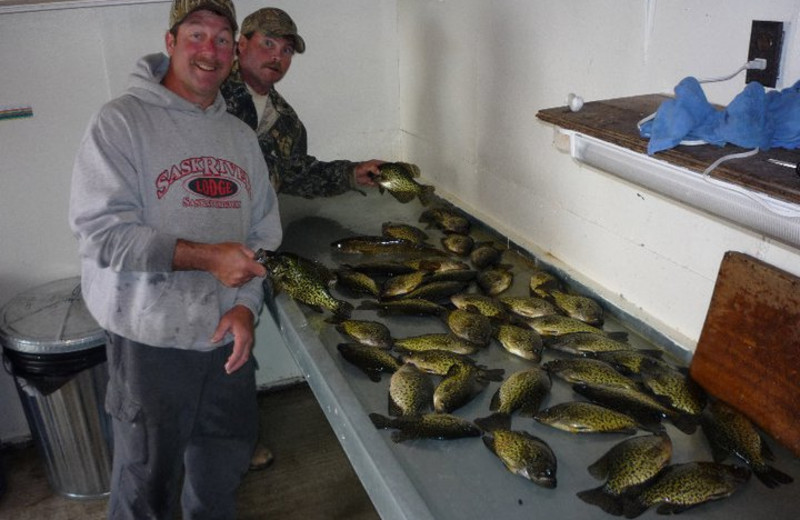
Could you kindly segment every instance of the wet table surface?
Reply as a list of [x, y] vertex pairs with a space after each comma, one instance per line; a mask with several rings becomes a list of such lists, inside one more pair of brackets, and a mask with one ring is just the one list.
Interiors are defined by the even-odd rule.
[[[576, 497], [576, 492], [603, 485], [588, 474], [587, 468], [614, 445], [630, 436], [619, 434], [572, 434], [538, 423], [532, 419], [513, 415], [512, 429], [526, 431], [546, 441], [558, 458], [557, 488], [548, 490], [509, 472], [478, 437], [447, 441], [415, 440], [398, 443], [391, 441], [391, 430], [377, 430], [367, 417], [370, 412], [388, 415], [389, 373], [377, 384], [339, 354], [335, 346], [348, 340], [327, 321], [329, 313], [319, 314], [282, 293], [268, 304], [292, 355], [310, 385], [377, 510], [384, 519], [589, 519], [613, 517]], [[404, 205], [373, 190], [366, 197], [354, 192], [328, 199], [305, 200], [294, 197], [280, 198], [285, 236], [281, 249], [321, 262], [330, 268], [372, 260], [368, 256], [342, 254], [329, 247], [332, 241], [351, 236], [380, 234], [383, 221], [402, 222], [425, 228], [418, 220], [424, 208], [416, 200]], [[742, 489], [727, 499], [688, 510], [681, 517], [725, 520], [753, 518], [790, 519], [800, 515], [799, 482], [770, 490], [753, 477]], [[446, 323], [437, 317], [396, 316], [380, 317], [373, 310], [355, 310], [351, 318], [380, 321], [388, 326], [395, 338], [447, 331]], [[672, 463], [711, 459], [711, 452], [700, 428], [693, 436], [682, 433], [669, 423], [664, 424], [673, 444]], [[495, 341], [473, 356], [477, 363], [505, 370], [505, 376], [529, 367], [532, 362], [510, 355]], [[502, 263], [514, 265], [515, 283], [504, 295], [528, 295], [529, 275], [539, 261], [522, 252], [515, 252], [513, 245], [504, 254]], [[477, 398], [453, 413], [468, 420], [490, 415], [489, 401], [501, 383], [492, 382]], [[800, 479], [800, 460], [770, 439], [776, 458], [775, 467]], [[552, 391], [541, 408], [579, 398], [564, 381], [554, 377]], [[473, 220], [471, 233], [475, 240], [491, 239], [505, 246], [506, 240]], [[606, 318], [605, 330], [629, 330], [623, 317]], [[653, 341], [631, 332], [628, 342], [643, 348], [654, 348]], [[333, 294], [358, 306], [362, 299], [334, 288]], [[430, 243], [440, 246], [441, 232], [428, 228]], [[545, 350], [542, 362], [561, 356]], [[652, 508], [639, 518], [660, 518]]]

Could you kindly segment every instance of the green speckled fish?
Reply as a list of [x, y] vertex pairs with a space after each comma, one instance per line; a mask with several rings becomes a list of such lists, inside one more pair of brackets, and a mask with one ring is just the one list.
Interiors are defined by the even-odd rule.
[[389, 387], [389, 413], [394, 416], [401, 415], [407, 416], [412, 415], [419, 415], [429, 412], [433, 403], [434, 384], [429, 375], [410, 364], [404, 364], [392, 374]]
[[526, 323], [544, 337], [555, 337], [578, 332], [589, 332], [597, 334], [605, 334], [603, 330], [577, 319], [566, 316], [558, 315], [548, 315], [535, 318], [525, 319]]
[[419, 298], [406, 298], [394, 301], [383, 301], [379, 302], [368, 300], [362, 301], [357, 308], [360, 310], [376, 310], [379, 316], [402, 315], [429, 316], [437, 316], [442, 315], [448, 310], [444, 307], [434, 302]]
[[480, 369], [475, 366], [466, 364], [454, 364], [435, 389], [433, 398], [434, 410], [438, 413], [450, 413], [470, 402], [487, 387], [488, 381], [482, 377]]
[[367, 274], [348, 268], [341, 268], [336, 271], [337, 283], [337, 287], [342, 287], [354, 294], [365, 294], [377, 298], [380, 294], [380, 289], [376, 281]]
[[550, 391], [551, 387], [551, 381], [549, 373], [538, 367], [531, 368], [513, 373], [501, 384], [491, 399], [490, 410], [494, 412], [509, 415], [517, 411], [521, 416], [531, 417], [538, 412], [541, 404]]
[[457, 233], [465, 235], [469, 233], [471, 225], [469, 220], [454, 210], [445, 207], [427, 208], [420, 216], [419, 221], [424, 222], [431, 226], [435, 227], [446, 233]]
[[472, 312], [460, 309], [456, 309], [448, 313], [446, 319], [446, 323], [451, 332], [458, 337], [463, 339], [480, 347], [484, 347], [488, 345], [491, 339], [493, 331], [492, 325], [488, 317], [476, 312]]
[[350, 254], [383, 255], [391, 255], [397, 258], [426, 256], [444, 256], [448, 254], [443, 251], [425, 244], [420, 244], [407, 240], [382, 236], [362, 235], [340, 239], [331, 243], [331, 247], [338, 252]]
[[507, 307], [509, 311], [521, 317], [528, 318], [535, 318], [550, 315], [556, 315], [561, 313], [555, 305], [543, 298], [531, 296], [500, 296], [499, 300]]
[[505, 350], [510, 353], [521, 358], [537, 363], [541, 360], [543, 347], [543, 342], [541, 336], [535, 331], [531, 329], [509, 324], [501, 323], [495, 329], [494, 336]]
[[562, 285], [560, 280], [556, 276], [549, 272], [544, 270], [537, 270], [530, 275], [529, 286], [530, 295], [543, 298], [547, 298], [551, 290], [562, 290]]
[[547, 362], [542, 366], [552, 374], [570, 383], [606, 384], [618, 386], [634, 390], [638, 390], [637, 382], [621, 374], [610, 365], [600, 360], [583, 358], [569, 358], [567, 359], [558, 359]]
[[489, 369], [481, 365], [477, 365], [475, 361], [468, 356], [441, 350], [428, 350], [426, 351], [413, 352], [400, 355], [403, 362], [413, 364], [422, 370], [429, 373], [442, 376], [447, 375], [453, 365], [468, 365], [473, 366], [479, 369], [479, 376], [484, 379], [490, 381], [501, 381], [504, 373], [504, 369]]
[[430, 204], [434, 191], [434, 186], [420, 184], [414, 179], [420, 176], [419, 168], [415, 165], [402, 162], [387, 162], [378, 166], [379, 174], [374, 180], [378, 184], [380, 193], [387, 191], [398, 201], [402, 203], [408, 203], [416, 197], [418, 197], [421, 203], [426, 206]]
[[354, 320], [350, 319], [337, 323], [335, 327], [338, 331], [354, 340], [358, 343], [374, 347], [386, 349], [391, 349], [393, 342], [390, 331], [387, 326], [380, 322], [368, 320]]
[[475, 243], [469, 256], [470, 260], [475, 267], [479, 269], [483, 269], [499, 263], [505, 249], [491, 241], [484, 241]]
[[415, 226], [409, 224], [396, 222], [384, 222], [381, 227], [382, 235], [387, 237], [407, 240], [419, 244], [424, 243], [429, 237], [427, 233]]
[[429, 333], [421, 335], [395, 339], [395, 348], [407, 352], [416, 352], [430, 350], [442, 350], [464, 355], [470, 355], [475, 353], [479, 350], [478, 346], [463, 339], [458, 337], [451, 333]]
[[624, 350], [630, 351], [635, 349], [633, 346], [625, 342], [611, 338], [601, 331], [585, 331], [583, 332], [567, 333], [551, 339], [547, 344], [548, 348], [569, 354], [580, 356], [594, 355], [600, 352], [608, 352]]
[[676, 370], [661, 362], [654, 360], [643, 361], [641, 376], [643, 383], [652, 393], [661, 398], [673, 408], [680, 412], [699, 417], [705, 407], [707, 400], [707, 396], [701, 387], [687, 375]]
[[562, 310], [566, 315], [595, 326], [602, 326], [604, 319], [604, 313], [603, 309], [597, 301], [587, 296], [572, 294], [556, 290], [551, 290], [548, 294], [552, 299], [556, 306]]
[[459, 256], [468, 256], [474, 247], [474, 240], [471, 236], [457, 233], [447, 233], [441, 240], [442, 245], [445, 250]]
[[392, 373], [399, 369], [402, 363], [387, 351], [383, 349], [355, 343], [343, 343], [336, 346], [343, 357], [362, 371], [374, 382], [379, 382], [381, 379], [381, 373]]
[[585, 502], [598, 506], [608, 513], [618, 516], [623, 514], [623, 495], [634, 490], [651, 481], [670, 463], [672, 452], [672, 442], [665, 433], [631, 438], [622, 441], [614, 446], [599, 459], [588, 468], [590, 474], [597, 479], [604, 479], [605, 483], [601, 486], [593, 489], [578, 492], [577, 496]]
[[565, 431], [573, 433], [619, 433], [632, 434], [637, 430], [638, 424], [633, 418], [623, 413], [592, 403], [580, 401], [571, 401], [552, 406], [535, 414], [534, 419], [543, 424]]
[[438, 413], [432, 413], [419, 415], [403, 416], [391, 418], [375, 413], [370, 413], [369, 418], [377, 429], [398, 429], [390, 436], [395, 443], [413, 439], [425, 439], [448, 440], [466, 437], [476, 437], [481, 435], [481, 430], [471, 422], [452, 414]]
[[[625, 374], [637, 374], [641, 372], [643, 364], [647, 362], [652, 362], [661, 363], [660, 359], [664, 352], [656, 349], [646, 350], [624, 349], [626, 350], [598, 351], [590, 354], [597, 358], [610, 364]], [[604, 341], [614, 341], [604, 337]]]
[[657, 506], [658, 514], [676, 514], [698, 505], [711, 501], [723, 499], [731, 495], [750, 479], [750, 471], [746, 468], [709, 462], [688, 462], [667, 467], [660, 476], [640, 493], [629, 500], [625, 500], [624, 513], [627, 518], [636, 518], [650, 507]]
[[496, 296], [504, 292], [510, 288], [513, 282], [514, 276], [512, 269], [502, 266], [492, 266], [483, 269], [478, 272], [476, 279], [478, 285], [481, 289], [483, 293], [489, 296]]
[[498, 299], [486, 295], [466, 293], [460, 293], [455, 295], [451, 296], [450, 300], [453, 305], [462, 310], [473, 310], [478, 312], [489, 318], [499, 321], [507, 321], [507, 313], [505, 308]]
[[381, 299], [387, 299], [400, 297], [408, 294], [423, 284], [432, 274], [427, 271], [419, 270], [410, 273], [390, 277], [384, 283], [380, 295]]

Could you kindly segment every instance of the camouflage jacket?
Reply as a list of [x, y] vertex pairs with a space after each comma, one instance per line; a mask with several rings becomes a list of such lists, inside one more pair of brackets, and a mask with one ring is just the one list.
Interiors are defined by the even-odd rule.
[[345, 160], [339, 160], [327, 162], [320, 161], [307, 153], [307, 136], [306, 129], [294, 110], [273, 87], [268, 94], [270, 103], [266, 106], [261, 121], [257, 121], [257, 113], [253, 100], [241, 78], [237, 62], [228, 79], [222, 84], [221, 91], [226, 101], [228, 112], [238, 117], [256, 131], [261, 149], [269, 169], [271, 182], [277, 192], [309, 198], [339, 195], [353, 188], [353, 170], [356, 163]]

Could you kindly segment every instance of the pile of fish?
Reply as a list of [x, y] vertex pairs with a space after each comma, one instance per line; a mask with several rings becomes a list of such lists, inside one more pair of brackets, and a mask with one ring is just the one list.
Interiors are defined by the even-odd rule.
[[[752, 423], [734, 409], [708, 397], [688, 376], [688, 370], [657, 349], [647, 350], [629, 344], [626, 332], [604, 330], [604, 306], [589, 296], [575, 293], [555, 274], [529, 261], [524, 269], [503, 262], [514, 252], [494, 241], [471, 236], [471, 220], [449, 204], [430, 205], [431, 190], [415, 183], [406, 163], [384, 164], [380, 184], [402, 203], [418, 197], [425, 206], [417, 223], [384, 222], [374, 235], [343, 237], [330, 245], [342, 262], [332, 269], [288, 252], [258, 254], [276, 288], [318, 311], [331, 313], [329, 323], [346, 339], [337, 346], [340, 356], [376, 383], [388, 378], [388, 408], [368, 413], [375, 428], [395, 430], [389, 435], [394, 442], [422, 439], [446, 440], [478, 436], [507, 470], [545, 488], [556, 488], [557, 456], [542, 435], [512, 427], [512, 417], [526, 417], [532, 427], [558, 429], [578, 435], [612, 433], [631, 435], [594, 462], [587, 460], [587, 471], [603, 485], [577, 493], [578, 498], [612, 515], [635, 518], [651, 507], [662, 513], [672, 513], [732, 495], [753, 475], [769, 488], [792, 482], [792, 478], [769, 464], [770, 449]], [[667, 422], [688, 436], [702, 430], [711, 448], [708, 460], [674, 461]], [[503, 368], [480, 365], [472, 356], [491, 347], [526, 363], [526, 368], [507, 374]], [[400, 338], [391, 332], [391, 319], [396, 316], [439, 324], [428, 333]], [[490, 407], [481, 417], [465, 418], [458, 413], [494, 384]], [[544, 407], [554, 384], [568, 385], [573, 398]], [[437, 246], [432, 240], [433, 229], [441, 237]], [[343, 298], [359, 299], [357, 307]]]

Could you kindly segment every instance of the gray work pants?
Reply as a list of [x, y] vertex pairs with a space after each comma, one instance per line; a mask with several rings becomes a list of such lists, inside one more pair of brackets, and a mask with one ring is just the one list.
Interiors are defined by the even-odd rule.
[[106, 397], [106, 408], [112, 418], [114, 433], [114, 452], [108, 517], [114, 520], [173, 519], [179, 493], [184, 520], [234, 519], [236, 490], [248, 466], [257, 436], [258, 415], [253, 358], [232, 375], [225, 374], [224, 365], [232, 350], [232, 344], [206, 352], [147, 346], [110, 334], [107, 350], [110, 379]]

